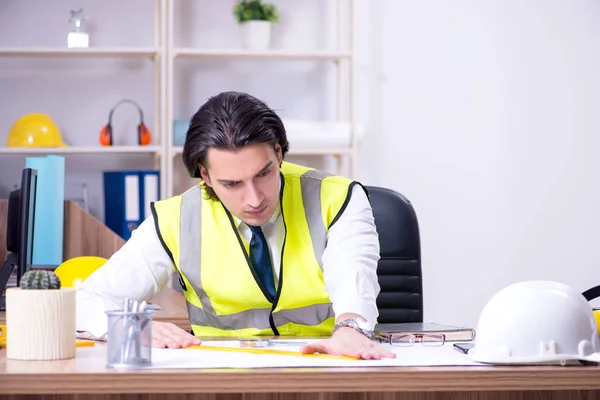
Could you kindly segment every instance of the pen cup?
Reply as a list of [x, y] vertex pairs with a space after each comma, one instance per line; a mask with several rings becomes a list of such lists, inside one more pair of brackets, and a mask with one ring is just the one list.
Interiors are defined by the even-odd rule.
[[106, 311], [108, 319], [107, 342], [107, 366], [113, 368], [136, 368], [151, 365], [152, 322], [153, 312], [152, 310], [133, 312], [127, 312], [120, 310]]

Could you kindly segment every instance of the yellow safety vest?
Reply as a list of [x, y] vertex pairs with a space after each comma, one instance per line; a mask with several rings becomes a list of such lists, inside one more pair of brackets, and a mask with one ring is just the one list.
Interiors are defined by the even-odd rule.
[[281, 166], [282, 192], [280, 197], [282, 217], [286, 228], [281, 260], [277, 298], [272, 301], [255, 278], [248, 254], [248, 244], [239, 234], [232, 216], [220, 202], [206, 199], [201, 185], [196, 185], [181, 195], [153, 203], [152, 210], [160, 240], [180, 274], [191, 325], [196, 336], [302, 335], [317, 336], [330, 334], [334, 326], [334, 313], [324, 284], [321, 260], [326, 244], [328, 230], [345, 208], [355, 182], [347, 178], [330, 175], [314, 169], [285, 162]]

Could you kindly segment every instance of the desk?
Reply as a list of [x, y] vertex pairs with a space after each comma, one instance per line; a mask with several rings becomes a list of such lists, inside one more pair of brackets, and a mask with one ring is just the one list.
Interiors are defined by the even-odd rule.
[[[163, 290], [152, 297], [151, 302], [161, 306], [161, 310], [157, 311], [154, 315], [153, 319], [157, 321], [173, 323], [183, 329], [188, 331], [191, 329], [185, 299], [182, 295], [175, 290], [170, 288], [164, 288]], [[5, 313], [3, 310], [0, 314], [0, 324], [5, 324]]]
[[260, 399], [329, 400], [347, 399], [378, 400], [406, 399], [411, 400], [439, 400], [444, 399], [467, 400], [483, 399], [538, 400], [546, 399], [567, 400], [600, 398], [600, 367], [398, 367], [376, 368], [309, 368], [261, 369], [117, 371], [105, 368], [105, 343], [100, 343], [92, 348], [77, 348], [77, 358], [72, 360], [25, 362], [5, 359], [6, 350], [0, 350], [0, 398], [25, 399], [25, 395], [35, 395], [34, 399], [75, 399], [79, 400], [122, 399], [151, 399], [256, 400]]
[[[292, 399], [297, 400], [339, 400], [343, 399], [380, 400], [404, 399], [409, 400], [542, 400], [546, 399], [559, 400], [600, 399], [600, 367], [397, 367], [375, 368], [287, 368], [260, 369], [115, 371], [105, 367], [105, 343], [97, 343], [94, 348], [77, 348], [77, 358], [72, 360], [24, 362], [6, 359], [6, 350], [0, 350], [0, 399], [52, 399], [103, 400], [107, 399], [252, 400], [267, 399], [272, 400]], [[157, 320], [172, 322], [185, 329], [189, 329], [184, 297], [172, 289], [165, 289], [151, 300], [164, 308], [155, 315]]]

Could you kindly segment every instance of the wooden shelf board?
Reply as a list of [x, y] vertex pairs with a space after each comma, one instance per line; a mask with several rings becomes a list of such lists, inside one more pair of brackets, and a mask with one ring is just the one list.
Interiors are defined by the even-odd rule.
[[26, 56], [43, 57], [99, 57], [106, 56], [129, 57], [142, 57], [146, 56], [150, 57], [155, 56], [158, 52], [157, 48], [131, 47], [108, 47], [104, 48], [98, 47], [83, 48], [51, 47], [0, 47], [0, 56], [11, 57], [22, 57]]
[[[304, 149], [300, 148], [301, 149], [292, 149], [286, 154], [291, 155], [342, 155], [351, 154], [354, 150], [351, 148], [308, 148]], [[184, 148], [180, 146], [175, 146], [177, 147], [172, 147], [171, 152], [172, 156], [175, 156], [181, 154]]]
[[175, 48], [173, 51], [173, 56], [182, 58], [203, 57], [240, 58], [258, 58], [281, 59], [316, 60], [337, 60], [351, 57], [351, 52], [321, 51], [309, 51], [287, 50], [273, 50], [257, 51], [238, 49], [207, 49], [185, 48]]
[[92, 146], [52, 147], [25, 147], [21, 148], [17, 147], [0, 147], [0, 154], [5, 155], [49, 154], [96, 154], [137, 153], [156, 153], [161, 151], [161, 147], [157, 145], [158, 146], [114, 146], [108, 147]]

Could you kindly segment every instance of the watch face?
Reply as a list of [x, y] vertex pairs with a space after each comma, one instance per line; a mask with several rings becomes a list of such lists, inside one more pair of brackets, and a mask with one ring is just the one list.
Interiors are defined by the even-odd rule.
[[366, 331], [371, 331], [371, 327], [369, 323], [364, 319], [360, 318], [356, 318], [356, 323], [359, 328]]

